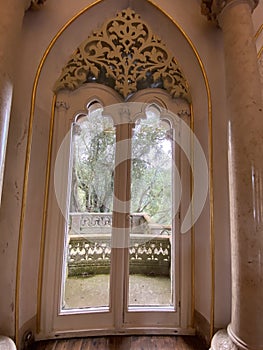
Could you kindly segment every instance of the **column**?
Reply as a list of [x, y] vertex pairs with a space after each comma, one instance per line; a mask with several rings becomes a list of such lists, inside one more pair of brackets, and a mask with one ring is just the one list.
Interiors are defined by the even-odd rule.
[[205, 11], [211, 19], [216, 19], [223, 32], [225, 61], [226, 87], [228, 114], [228, 157], [229, 179], [230, 207], [231, 255], [232, 271], [232, 303], [231, 322], [226, 332], [221, 331], [215, 335], [212, 341], [211, 349], [238, 349], [263, 350], [263, 232], [263, 120], [261, 86], [251, 13], [259, 1], [240, 0], [216, 1], [203, 1]]
[[15, 345], [15, 344], [12, 339], [9, 338], [4, 336], [0, 336], [0, 349], [7, 350], [17, 350], [16, 346]]

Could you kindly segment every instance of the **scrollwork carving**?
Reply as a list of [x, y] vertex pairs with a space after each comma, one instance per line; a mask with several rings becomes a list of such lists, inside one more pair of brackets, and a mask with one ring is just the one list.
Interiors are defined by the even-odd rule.
[[115, 18], [108, 20], [99, 31], [95, 32], [84, 42], [79, 46], [66, 65], [63, 69], [62, 73], [55, 85], [54, 89], [56, 92], [62, 89], [68, 89], [73, 90], [86, 83], [93, 82], [101, 83], [109, 86], [113, 88], [117, 91], [125, 98], [137, 91], [145, 88], [154, 87], [162, 88], [166, 90], [174, 97], [180, 97], [190, 101], [189, 91], [186, 80], [175, 59], [158, 37], [153, 34], [151, 30], [145, 22], [141, 20], [139, 15], [129, 8], [118, 13]]
[[109, 215], [85, 215], [81, 216], [81, 219], [80, 224], [82, 229], [89, 227], [111, 227], [112, 223], [112, 216], [111, 214]]
[[206, 16], [208, 20], [212, 20], [212, 21], [216, 20], [216, 18], [215, 14], [212, 9], [213, 1], [214, 0], [202, 0], [201, 5], [201, 13]]

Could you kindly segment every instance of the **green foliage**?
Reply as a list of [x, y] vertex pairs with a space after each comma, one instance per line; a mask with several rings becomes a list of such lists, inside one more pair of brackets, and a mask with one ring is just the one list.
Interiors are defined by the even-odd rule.
[[146, 120], [141, 120], [136, 127], [133, 135], [132, 158], [132, 191], [131, 212], [145, 212], [151, 217], [153, 221], [163, 224], [170, 224], [171, 222], [171, 170], [171, 144], [166, 137], [166, 129], [160, 124], [159, 120], [146, 118]]
[[[113, 205], [114, 175], [115, 148], [116, 138], [112, 119], [103, 117], [100, 113], [94, 113], [75, 124], [73, 128], [73, 141], [71, 201], [70, 212], [111, 212]], [[156, 222], [163, 224], [171, 224], [172, 182], [172, 156], [171, 143], [167, 138], [167, 128], [153, 115], [145, 119], [141, 119], [135, 126], [132, 139], [131, 172], [132, 181], [131, 186], [131, 212], [145, 212]]]

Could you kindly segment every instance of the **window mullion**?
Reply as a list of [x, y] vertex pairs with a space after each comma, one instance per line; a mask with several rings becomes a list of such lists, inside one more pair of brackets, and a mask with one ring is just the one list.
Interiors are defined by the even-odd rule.
[[127, 304], [127, 287], [128, 283], [127, 279], [128, 273], [129, 242], [130, 220], [131, 174], [130, 176], [131, 164], [131, 144], [132, 128], [129, 123], [124, 123], [116, 126], [116, 142], [114, 182], [113, 218], [112, 221], [112, 246], [111, 253], [112, 263], [111, 288], [112, 292], [111, 297], [114, 308], [114, 315], [115, 329], [120, 331], [123, 327], [123, 311]]
[[130, 211], [130, 204], [131, 192], [130, 188], [131, 178], [130, 172], [131, 168], [131, 137], [132, 129], [130, 124], [122, 124], [116, 126], [116, 159], [115, 164], [114, 187], [113, 219], [113, 229], [115, 229], [114, 233], [116, 237], [113, 237], [113, 242], [112, 247], [122, 248], [127, 247], [127, 242], [124, 236], [128, 236]]

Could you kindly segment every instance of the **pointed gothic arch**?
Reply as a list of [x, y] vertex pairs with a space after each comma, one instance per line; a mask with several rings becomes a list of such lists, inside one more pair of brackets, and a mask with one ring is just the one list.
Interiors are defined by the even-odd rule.
[[[62, 67], [61, 61], [66, 61], [68, 47], [72, 53], [77, 44], [78, 36], [72, 35], [77, 28], [83, 28], [83, 22], [87, 23], [87, 18], [94, 26], [93, 15], [93, 7], [95, 13], [99, 11], [102, 2], [98, 1], [85, 8], [67, 22], [50, 43], [40, 63], [35, 80], [33, 94], [31, 110], [29, 139], [31, 142], [32, 132], [35, 127], [36, 121], [43, 120], [48, 129], [48, 120], [42, 111], [38, 112], [37, 108], [43, 106], [43, 110], [50, 112], [51, 101], [53, 103], [52, 111], [55, 107], [55, 100], [52, 101], [52, 86], [58, 74], [57, 67]], [[202, 101], [202, 105], [206, 106], [207, 97], [209, 101], [209, 89], [204, 69], [198, 53], [195, 49], [190, 40], [179, 25], [162, 10], [154, 5], [155, 16], [160, 11], [160, 17], [163, 17], [163, 22], [161, 20], [160, 28], [165, 27], [167, 31], [174, 34], [170, 36], [174, 38], [169, 42], [169, 47], [173, 52], [177, 52], [175, 48], [179, 37], [179, 48], [180, 46], [179, 60], [183, 65], [184, 70], [191, 82], [193, 99], [196, 99], [195, 91], [205, 97]], [[41, 245], [40, 270], [38, 286], [41, 291], [42, 285], [43, 253], [43, 249], [45, 221], [45, 216], [43, 216], [43, 226], [40, 245]], [[57, 94], [57, 105], [67, 109], [68, 107], [65, 100], [70, 92], [68, 88], [66, 89], [61, 89], [61, 93]], [[159, 32], [154, 23], [149, 20], [148, 15], [151, 11], [146, 13], [144, 7], [142, 12], [140, 7], [142, 2], [135, 5], [137, 11], [142, 14], [152, 25], [156, 32]], [[198, 80], [201, 84], [196, 84], [191, 81], [192, 67], [189, 70], [189, 61], [194, 68], [194, 73], [198, 72], [200, 79]], [[37, 327], [39, 333], [39, 324], [41, 297], [39, 292], [38, 298]], [[49, 180], [40, 176], [41, 183], [46, 181], [45, 194], [48, 188]], [[153, 4], [149, 1], [145, 1], [148, 10]], [[162, 25], [164, 21], [168, 25], [167, 27]], [[181, 50], [180, 43], [183, 43], [183, 50]], [[88, 28], [90, 33], [91, 27], [89, 23]], [[66, 30], [72, 25], [71, 31]], [[52, 124], [54, 115], [50, 118]], [[187, 60], [183, 59], [187, 53]], [[28, 163], [26, 172], [28, 177]], [[190, 58], [189, 60], [189, 47], [190, 49]], [[184, 103], [189, 106], [188, 101]], [[205, 119], [208, 115], [204, 113]], [[24, 232], [22, 226], [21, 234]], [[174, 26], [172, 31], [170, 26]], [[203, 85], [200, 90], [199, 85]], [[45, 148], [42, 153], [46, 153]], [[107, 5], [111, 6], [109, 1]], [[119, 8], [119, 4], [115, 8]], [[48, 168], [50, 160], [48, 160]], [[45, 205], [44, 211], [47, 209]], [[173, 101], [178, 101], [177, 98]], [[35, 158], [32, 162], [35, 163]], [[37, 240], [36, 244], [40, 243]], [[162, 33], [165, 37], [167, 35]], [[26, 197], [24, 201], [26, 204]]]

